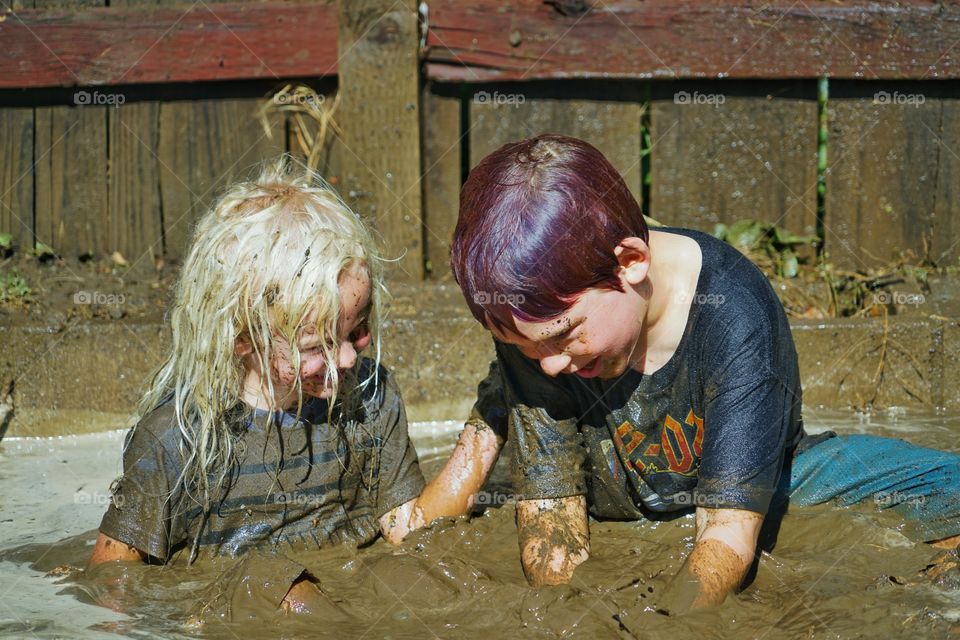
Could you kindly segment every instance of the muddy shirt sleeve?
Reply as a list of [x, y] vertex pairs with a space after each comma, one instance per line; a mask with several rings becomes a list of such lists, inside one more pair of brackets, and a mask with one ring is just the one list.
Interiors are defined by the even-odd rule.
[[586, 450], [579, 430], [576, 409], [572, 394], [564, 386], [561, 380], [546, 376], [537, 363], [524, 357], [515, 347], [496, 342], [498, 364], [501, 372], [509, 423], [509, 438], [514, 441], [512, 479], [517, 499], [549, 499], [587, 494], [585, 472]]
[[141, 422], [127, 437], [123, 458], [123, 476], [114, 484], [111, 504], [103, 518], [100, 527], [101, 532], [161, 560], [167, 560], [173, 548], [182, 541], [183, 535], [171, 514], [171, 505], [181, 502], [175, 497], [170, 497], [171, 487], [175, 486], [180, 466], [176, 458], [176, 451], [170, 452], [147, 426]]
[[392, 375], [384, 371], [382, 375], [382, 395], [377, 418], [381, 443], [379, 453], [379, 479], [375, 515], [378, 519], [391, 510], [417, 497], [423, 490], [425, 483], [420, 467], [416, 451], [410, 439], [403, 401]]
[[784, 336], [760, 309], [753, 313], [728, 313], [710, 326], [704, 352], [705, 404], [703, 449], [697, 484], [694, 493], [695, 504], [715, 508], [743, 509], [766, 514], [782, 470], [787, 435], [790, 429], [793, 394], [789, 367], [795, 365], [795, 352], [789, 334]]
[[508, 438], [508, 415], [502, 377], [498, 362], [495, 360], [490, 363], [487, 377], [478, 385], [477, 394], [477, 399], [472, 408], [469, 420], [482, 422], [492, 430], [502, 444]]

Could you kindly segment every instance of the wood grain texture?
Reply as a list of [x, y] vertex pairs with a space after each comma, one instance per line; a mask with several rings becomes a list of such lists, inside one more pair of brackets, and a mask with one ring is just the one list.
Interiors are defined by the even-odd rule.
[[473, 167], [484, 157], [504, 144], [545, 133], [558, 133], [583, 139], [598, 148], [622, 175], [628, 187], [641, 205], [641, 145], [640, 132], [642, 111], [640, 85], [635, 84], [568, 81], [547, 86], [531, 85], [501, 85], [479, 88], [470, 98], [470, 163]]
[[386, 264], [390, 279], [420, 281], [424, 274], [422, 215], [419, 95], [417, 5], [416, 0], [341, 0], [338, 4], [339, 44], [340, 60], [338, 85], [341, 96], [339, 123], [343, 129], [342, 177], [341, 194], [351, 206], [376, 228], [384, 243], [384, 257], [396, 261]]
[[941, 109], [940, 128], [934, 132], [938, 142], [938, 161], [936, 194], [934, 206], [929, 257], [939, 266], [956, 266], [960, 257], [960, 97], [960, 87], [952, 83], [939, 99]]
[[932, 240], [940, 167], [943, 156], [950, 152], [940, 144], [942, 116], [942, 87], [930, 83], [913, 86], [831, 82], [828, 110], [830, 130], [825, 219], [825, 247], [832, 262], [845, 268], [863, 269], [885, 265], [898, 258], [902, 251], [910, 249], [920, 256]]
[[110, 248], [120, 252], [132, 265], [144, 259], [150, 264], [163, 254], [163, 233], [160, 185], [160, 161], [158, 155], [160, 128], [160, 104], [156, 102], [139, 102], [108, 110], [109, 126], [109, 194]]
[[665, 224], [713, 232], [716, 223], [749, 218], [775, 223], [796, 233], [816, 234], [817, 126], [816, 86], [812, 83], [788, 82], [768, 83], [725, 81], [709, 83], [668, 83], [655, 85], [651, 117], [651, 215]]
[[34, 110], [30, 108], [0, 108], [0, 233], [10, 233], [16, 248], [28, 250], [33, 247], [34, 201], [33, 176], [34, 138]]
[[195, 3], [179, 6], [102, 7], [103, 2], [78, 2], [68, 5], [58, 2], [38, 2], [38, 8], [5, 10], [0, 27], [0, 42], [7, 61], [0, 76], [0, 88], [106, 85], [319, 76], [332, 75], [337, 71], [337, 28], [335, 7], [323, 2], [274, 1], [259, 3]]
[[260, 102], [255, 99], [221, 99], [161, 103], [159, 137], [160, 190], [163, 213], [163, 226], [166, 255], [175, 260], [182, 260], [195, 220], [205, 212], [222, 190], [237, 180], [248, 178], [262, 161], [277, 157], [284, 151], [285, 141], [279, 136], [268, 139], [255, 116]]
[[568, 3], [594, 7], [587, 12], [566, 15], [541, 0], [479, 0], [468, 3], [451, 0], [435, 0], [430, 3], [430, 26], [426, 68], [429, 79], [449, 81], [480, 81], [554, 79], [575, 77], [630, 78], [754, 78], [758, 79], [831, 77], [838, 78], [956, 78], [960, 75], [955, 44], [960, 37], [960, 7], [931, 0], [910, 0], [894, 3], [812, 1], [799, 3], [786, 1], [668, 0]]
[[428, 85], [424, 88], [422, 104], [423, 109], [424, 197], [424, 238], [430, 278], [439, 281], [452, 281], [452, 273], [450, 269], [450, 244], [458, 217], [461, 180], [461, 98], [456, 95], [443, 95], [433, 92]]
[[58, 254], [68, 259], [101, 255], [110, 250], [108, 242], [109, 233], [107, 183], [106, 107], [58, 107], [40, 107], [36, 111], [36, 198], [35, 233], [37, 240], [52, 247]]

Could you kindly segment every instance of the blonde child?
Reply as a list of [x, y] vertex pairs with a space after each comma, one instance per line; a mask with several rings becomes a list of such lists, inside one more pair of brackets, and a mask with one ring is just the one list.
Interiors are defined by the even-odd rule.
[[[285, 565], [274, 600], [283, 609], [308, 610], [319, 592], [303, 566], [284, 557], [286, 551], [320, 548], [339, 543], [367, 544], [380, 535], [393, 543], [439, 516], [465, 513], [498, 449], [489, 434], [468, 424], [446, 468], [426, 487], [407, 430], [404, 407], [392, 374], [379, 364], [383, 288], [380, 259], [371, 236], [360, 220], [321, 179], [282, 160], [266, 168], [257, 180], [234, 185], [199, 222], [179, 280], [171, 313], [172, 345], [141, 404], [140, 419], [125, 441], [122, 476], [114, 488], [114, 499], [102, 521], [89, 566], [109, 561], [190, 562], [201, 556], [238, 556], [254, 549]], [[373, 358], [359, 356], [368, 349]]]

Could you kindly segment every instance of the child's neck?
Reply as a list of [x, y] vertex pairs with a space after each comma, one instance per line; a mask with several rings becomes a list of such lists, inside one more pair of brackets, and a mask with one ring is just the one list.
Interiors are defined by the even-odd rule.
[[261, 378], [255, 371], [247, 370], [243, 383], [241, 398], [242, 401], [251, 408], [268, 412], [277, 411], [287, 411], [292, 408], [296, 401], [295, 399], [291, 402], [282, 403], [271, 400], [263, 386], [263, 382]]
[[702, 262], [702, 256], [696, 241], [681, 235], [651, 230], [649, 240], [651, 263], [648, 273], [649, 298], [638, 347], [638, 368], [648, 374], [662, 367], [676, 351], [683, 336], [696, 290]]

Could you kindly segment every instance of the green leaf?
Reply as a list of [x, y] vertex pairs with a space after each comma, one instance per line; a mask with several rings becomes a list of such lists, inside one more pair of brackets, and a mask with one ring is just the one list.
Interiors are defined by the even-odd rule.
[[13, 239], [12, 234], [6, 233], [0, 233], [0, 249], [5, 250], [11, 250], [13, 243]]
[[765, 229], [762, 224], [750, 219], [736, 221], [729, 227], [727, 235], [727, 241], [736, 247], [748, 250], [754, 248], [761, 237], [765, 233]]
[[817, 239], [813, 236], [803, 236], [794, 234], [780, 227], [773, 227], [773, 234], [774, 242], [780, 245], [793, 246], [801, 244], [813, 244]]
[[792, 278], [796, 277], [799, 271], [799, 263], [795, 254], [791, 250], [787, 249], [781, 253], [783, 259], [782, 268], [782, 275], [788, 278]]

